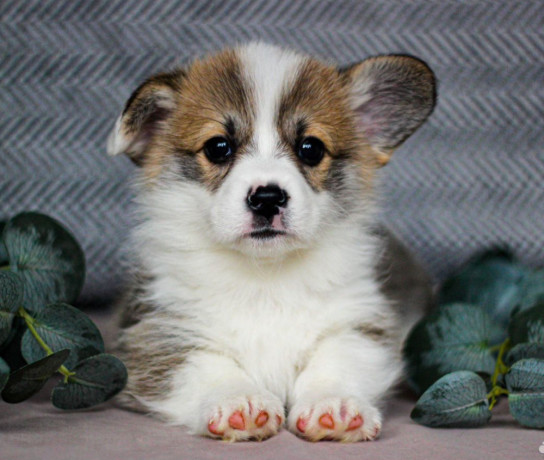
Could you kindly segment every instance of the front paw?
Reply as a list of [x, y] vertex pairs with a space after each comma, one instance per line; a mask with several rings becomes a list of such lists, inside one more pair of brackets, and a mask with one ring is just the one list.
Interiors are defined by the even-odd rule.
[[377, 409], [354, 398], [328, 397], [309, 402], [298, 403], [294, 405], [289, 414], [288, 423], [289, 430], [301, 437], [313, 441], [318, 441], [323, 439], [350, 442], [374, 440], [378, 437], [381, 430], [381, 415]]
[[206, 435], [212, 437], [219, 438], [230, 441], [237, 441], [253, 439], [261, 440], [275, 435], [283, 424], [284, 418], [284, 410], [281, 401], [273, 396], [261, 395], [230, 397], [218, 402], [212, 410], [207, 419]]

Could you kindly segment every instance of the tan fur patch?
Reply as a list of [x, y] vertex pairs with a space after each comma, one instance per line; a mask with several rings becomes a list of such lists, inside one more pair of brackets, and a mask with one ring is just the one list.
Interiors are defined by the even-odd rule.
[[228, 171], [230, 164], [216, 165], [207, 160], [203, 150], [205, 142], [215, 136], [227, 137], [239, 152], [248, 144], [251, 136], [253, 115], [252, 108], [252, 97], [249, 87], [243, 80], [241, 64], [235, 52], [229, 49], [215, 56], [196, 61], [188, 68], [175, 99], [176, 107], [165, 128], [148, 153], [144, 167], [148, 176], [153, 177], [160, 173], [168, 155], [190, 155], [200, 168], [202, 182], [211, 189], [216, 189]]
[[296, 153], [297, 145], [303, 138], [311, 136], [318, 138], [324, 143], [326, 150], [325, 158], [316, 167], [308, 167], [301, 164], [300, 169], [314, 189], [323, 190], [334, 159], [342, 158], [358, 164], [364, 177], [369, 177], [375, 163], [375, 155], [370, 149], [366, 148], [356, 129], [355, 121], [349, 106], [346, 81], [336, 68], [308, 58], [300, 68], [294, 84], [283, 96], [281, 103], [277, 122], [282, 140], [289, 148], [298, 164], [300, 164]]
[[[117, 356], [122, 359], [128, 370], [128, 381], [121, 402], [134, 407], [133, 399], [142, 398], [150, 402], [165, 395], [171, 388], [171, 377], [185, 361], [187, 354], [193, 349], [184, 347], [179, 344], [179, 338], [175, 331], [167, 331], [164, 326], [168, 324], [174, 319], [170, 316], [160, 320], [160, 313], [154, 312], [152, 321], [144, 319], [128, 328], [124, 329], [114, 351]], [[169, 334], [173, 336], [169, 341]], [[159, 323], [161, 327], [157, 327]]]

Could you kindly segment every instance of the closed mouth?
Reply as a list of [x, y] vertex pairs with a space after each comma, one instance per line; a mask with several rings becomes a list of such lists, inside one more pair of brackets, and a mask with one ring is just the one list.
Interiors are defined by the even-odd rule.
[[282, 230], [277, 230], [269, 228], [265, 228], [263, 229], [253, 231], [246, 236], [248, 236], [255, 239], [270, 239], [287, 234], [288, 233]]

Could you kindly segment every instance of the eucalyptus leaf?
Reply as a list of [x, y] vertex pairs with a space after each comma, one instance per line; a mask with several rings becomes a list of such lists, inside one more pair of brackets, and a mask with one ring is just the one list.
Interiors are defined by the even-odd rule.
[[509, 337], [513, 345], [524, 343], [539, 343], [544, 344], [544, 302], [541, 302], [528, 309], [515, 314], [511, 319], [508, 331], [509, 333]]
[[23, 305], [27, 311], [38, 311], [46, 305], [55, 302], [73, 302], [79, 294], [83, 284], [85, 273], [85, 264], [83, 251], [72, 235], [55, 220], [42, 214], [31, 212], [19, 214], [7, 222], [3, 234], [4, 243], [8, 253], [11, 271], [18, 273], [23, 279], [24, 285], [24, 294]]
[[17, 274], [7, 271], [0, 271], [0, 344], [3, 344], [10, 336], [13, 320], [16, 312], [22, 303], [23, 291], [22, 281]]
[[487, 391], [485, 383], [477, 374], [469, 371], [458, 371], [446, 375], [441, 378], [425, 391], [416, 404], [411, 414], [411, 418], [418, 423], [431, 427], [475, 427], [483, 425], [489, 421], [491, 414], [487, 397]]
[[0, 346], [10, 338], [11, 334], [12, 326], [15, 315], [12, 313], [0, 310]]
[[413, 328], [408, 337], [403, 352], [407, 364], [408, 380], [416, 392], [420, 393], [424, 391], [439, 378], [447, 373], [459, 370], [469, 370], [486, 374], [492, 374], [495, 368], [495, 358], [489, 348], [499, 343], [502, 335], [502, 330], [489, 316], [483, 309], [477, 306], [465, 304], [449, 304], [442, 307], [424, 318]]
[[519, 304], [515, 310], [515, 314], [528, 309], [539, 303], [544, 303], [544, 270], [539, 270], [530, 273], [521, 285], [521, 296]]
[[510, 411], [514, 418], [521, 424], [528, 427], [537, 428], [544, 428], [544, 359], [522, 359], [515, 363], [505, 377], [507, 388], [509, 392], [508, 398]]
[[0, 221], [0, 266], [3, 266], [8, 265], [9, 262], [8, 255], [7, 251], [3, 242], [2, 235], [6, 222], [2, 221]]
[[19, 403], [29, 398], [38, 392], [44, 386], [47, 381], [60, 367], [69, 355], [69, 350], [62, 350], [50, 355], [43, 359], [25, 366], [11, 374], [1, 394], [3, 400], [9, 403]]
[[53, 405], [61, 409], [82, 409], [94, 406], [110, 399], [122, 390], [126, 384], [127, 380], [127, 371], [124, 365], [119, 359], [112, 355], [106, 354], [100, 354], [86, 359], [78, 364], [73, 370], [77, 374], [68, 379], [68, 383], [60, 382], [54, 389], [52, 393], [52, 401]]
[[527, 268], [513, 261], [511, 256], [504, 252], [493, 251], [484, 254], [469, 262], [457, 273], [448, 279], [440, 289], [440, 304], [446, 304], [460, 302], [481, 306], [489, 315], [506, 329], [512, 311], [518, 304], [521, 296], [522, 284], [529, 272]]
[[[70, 369], [85, 358], [104, 352], [104, 343], [101, 335], [97, 327], [87, 315], [72, 306], [65, 304], [51, 304], [38, 312], [34, 317], [34, 327], [38, 334], [54, 352], [65, 348], [70, 349], [70, 355], [64, 364]], [[32, 362], [44, 357], [46, 353], [28, 329], [22, 338], [22, 354], [27, 362]]]
[[504, 359], [504, 363], [508, 366], [512, 366], [516, 362], [521, 360], [531, 358], [544, 359], [544, 343], [521, 343], [514, 346], [507, 354]]
[[15, 273], [8, 271], [0, 271], [0, 311], [12, 313], [15, 313], [22, 304], [23, 296], [23, 284], [21, 278]]
[[10, 372], [10, 369], [8, 365], [4, 360], [0, 358], [0, 393], [9, 379]]

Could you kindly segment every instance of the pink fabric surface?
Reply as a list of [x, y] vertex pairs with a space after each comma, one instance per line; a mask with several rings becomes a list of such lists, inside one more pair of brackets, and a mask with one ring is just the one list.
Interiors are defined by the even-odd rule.
[[[82, 412], [66, 412], [55, 409], [48, 400], [51, 385], [31, 400], [15, 405], [0, 402], [0, 460], [113, 460], [254, 459], [267, 460], [312, 459], [403, 459], [479, 460], [484, 459], [544, 459], [544, 454], [538, 452], [544, 440], [544, 431], [522, 428], [509, 416], [506, 400], [494, 409], [491, 423], [485, 427], [476, 429], [431, 429], [417, 425], [408, 416], [415, 402], [414, 398], [404, 393], [396, 395], [388, 404], [382, 436], [378, 441], [355, 444], [341, 444], [330, 442], [308, 443], [284, 430], [277, 436], [265, 441], [233, 444], [187, 435], [182, 428], [169, 426], [150, 417], [123, 410], [110, 403]], [[106, 337], [111, 338], [109, 315], [93, 315]]]

